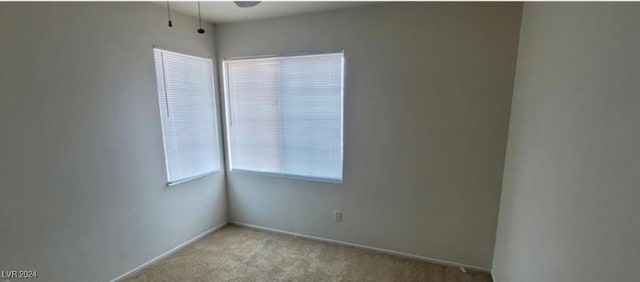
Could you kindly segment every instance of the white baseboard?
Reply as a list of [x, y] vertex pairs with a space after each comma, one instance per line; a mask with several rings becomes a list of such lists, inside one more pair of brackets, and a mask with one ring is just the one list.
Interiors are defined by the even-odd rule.
[[177, 246], [144, 263], [121, 275], [111, 280], [110, 282], [115, 282], [131, 276], [136, 273], [150, 265], [172, 254], [181, 249], [190, 245], [196, 241], [222, 228], [229, 223], [225, 222], [212, 228]]
[[428, 262], [443, 265], [465, 268], [469, 270], [477, 271], [491, 274], [491, 270], [486, 268], [438, 259], [431, 258], [418, 255], [412, 254], [386, 249], [347, 242], [335, 240], [309, 235], [286, 231], [267, 227], [233, 221], [230, 224], [254, 229], [262, 231], [293, 236], [296, 237], [300, 237], [333, 244], [358, 248], [372, 251], [404, 257]]

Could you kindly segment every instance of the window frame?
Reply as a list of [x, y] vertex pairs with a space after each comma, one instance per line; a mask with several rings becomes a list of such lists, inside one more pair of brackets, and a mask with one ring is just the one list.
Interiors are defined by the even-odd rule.
[[[345, 101], [344, 97], [345, 87], [345, 64], [346, 58], [344, 50], [331, 50], [333, 51], [315, 52], [306, 52], [283, 54], [268, 55], [248, 56], [222, 58], [220, 63], [222, 72], [222, 77], [224, 113], [225, 155], [227, 167], [227, 172], [235, 172], [281, 178], [308, 181], [337, 184], [343, 184], [345, 179], [344, 168], [344, 141], [345, 137], [344, 132], [344, 108]], [[340, 113], [341, 117], [340, 123], [341, 145], [340, 156], [341, 172], [341, 179], [336, 179], [332, 178], [304, 176], [293, 174], [257, 171], [235, 168], [233, 167], [233, 163], [231, 149], [231, 128], [232, 124], [231, 111], [231, 102], [228, 83], [229, 81], [227, 63], [236, 61], [280, 58], [293, 57], [304, 57], [329, 55], [332, 54], [342, 54], [341, 77], [342, 82], [340, 95], [341, 103]]]
[[[160, 52], [207, 61], [211, 69], [211, 86], [212, 91], [210, 94], [212, 98], [213, 120], [212, 119], [216, 142], [217, 157], [215, 161], [217, 164], [217, 168], [211, 171], [173, 181], [169, 179], [170, 172], [169, 159], [167, 153], [167, 145], [164, 126], [162, 120], [163, 118], [162, 107], [167, 106], [162, 104], [158, 87], [158, 77], [154, 74], [155, 82], [156, 98], [158, 97], [160, 129], [162, 137], [163, 149], [163, 154], [165, 162], [165, 166], [166, 186], [170, 187], [195, 180], [203, 177], [221, 172], [225, 164], [223, 155], [224, 151], [220, 147], [225, 145], [221, 141], [221, 133], [219, 125], [219, 119], [223, 116], [219, 113], [220, 109], [216, 100], [217, 99], [216, 95], [218, 87], [216, 83], [216, 76], [215, 63], [211, 57], [199, 56], [177, 52], [161, 48], [154, 45], [152, 49], [152, 53], [154, 56], [154, 73], [156, 72], [156, 67], [155, 54], [156, 50]], [[166, 78], [164, 76], [164, 69], [163, 72], [163, 82]]]

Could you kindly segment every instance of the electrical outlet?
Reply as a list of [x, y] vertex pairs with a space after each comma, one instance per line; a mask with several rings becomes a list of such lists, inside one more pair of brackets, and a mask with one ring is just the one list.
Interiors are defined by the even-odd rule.
[[342, 211], [338, 210], [334, 210], [334, 217], [333, 215], [334, 222], [341, 222], [342, 220]]

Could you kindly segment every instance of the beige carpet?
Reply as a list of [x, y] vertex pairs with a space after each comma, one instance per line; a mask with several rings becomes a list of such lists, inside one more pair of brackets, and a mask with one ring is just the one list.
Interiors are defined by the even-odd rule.
[[443, 282], [491, 282], [490, 276], [483, 273], [462, 273], [459, 269], [355, 248], [336, 245], [284, 235], [273, 234], [235, 226], [228, 226], [212, 234], [133, 275], [124, 281], [281, 281], [420, 281]]

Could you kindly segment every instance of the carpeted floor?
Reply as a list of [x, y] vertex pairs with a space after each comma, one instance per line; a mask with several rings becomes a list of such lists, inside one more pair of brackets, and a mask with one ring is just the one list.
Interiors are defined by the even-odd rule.
[[419, 281], [442, 282], [491, 282], [490, 275], [483, 273], [462, 273], [458, 268], [445, 266], [349, 247], [335, 245], [316, 241], [263, 232], [230, 225], [208, 236], [137, 273], [124, 281], [293, 281]]

